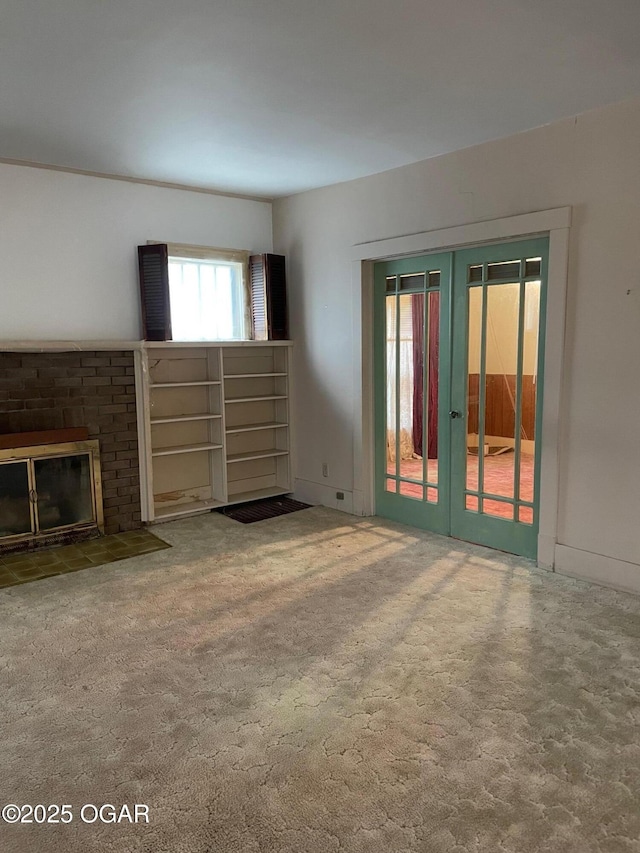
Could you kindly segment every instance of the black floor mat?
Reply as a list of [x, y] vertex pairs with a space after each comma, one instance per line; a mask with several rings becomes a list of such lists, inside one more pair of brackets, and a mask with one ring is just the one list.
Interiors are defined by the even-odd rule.
[[285, 497], [275, 497], [223, 508], [219, 511], [228, 517], [245, 524], [253, 523], [298, 511], [310, 507], [310, 505]]

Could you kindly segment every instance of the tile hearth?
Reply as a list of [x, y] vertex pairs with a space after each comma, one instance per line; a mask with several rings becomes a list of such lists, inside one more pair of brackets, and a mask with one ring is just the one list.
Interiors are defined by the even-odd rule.
[[165, 542], [146, 530], [137, 530], [102, 537], [74, 544], [52, 548], [46, 550], [0, 555], [0, 588], [12, 586], [55, 575], [73, 572], [86, 568], [95, 567], [171, 547]]

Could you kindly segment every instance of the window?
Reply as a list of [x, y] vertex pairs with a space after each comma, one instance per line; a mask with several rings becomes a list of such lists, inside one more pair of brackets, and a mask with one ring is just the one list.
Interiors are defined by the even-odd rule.
[[173, 339], [182, 341], [241, 340], [250, 338], [247, 320], [246, 263], [218, 258], [201, 258], [184, 257], [182, 251], [177, 255], [169, 254], [168, 263], [170, 305]]
[[179, 341], [241, 340], [251, 338], [248, 310], [247, 274], [248, 252], [243, 252], [168, 244], [168, 269], [170, 312], [173, 339]]
[[158, 341], [277, 340], [288, 339], [285, 264], [284, 256], [270, 254], [249, 256], [247, 251], [151, 242], [138, 248], [142, 312], [143, 338]]

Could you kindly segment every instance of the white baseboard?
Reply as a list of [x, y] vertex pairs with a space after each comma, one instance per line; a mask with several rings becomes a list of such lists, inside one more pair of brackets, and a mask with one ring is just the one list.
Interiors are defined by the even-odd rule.
[[[354, 513], [354, 496], [353, 492], [324, 484], [304, 480], [296, 479], [294, 482], [294, 498], [303, 502], [315, 505], [321, 505], [342, 511], [351, 514], [362, 514], [360, 513]], [[338, 499], [335, 494], [339, 491], [343, 493], [345, 499]]]
[[602, 585], [629, 592], [640, 593], [640, 565], [557, 544], [555, 550], [555, 571], [561, 573]]

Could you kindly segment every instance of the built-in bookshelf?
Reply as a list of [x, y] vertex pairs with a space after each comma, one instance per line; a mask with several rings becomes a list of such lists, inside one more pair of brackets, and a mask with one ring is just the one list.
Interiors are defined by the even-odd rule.
[[158, 521], [269, 496], [285, 494], [291, 491], [289, 396], [290, 342], [239, 342], [218, 344], [146, 343], [143, 350], [141, 376], [143, 410], [141, 420], [141, 433], [145, 451], [147, 492], [146, 521]]

